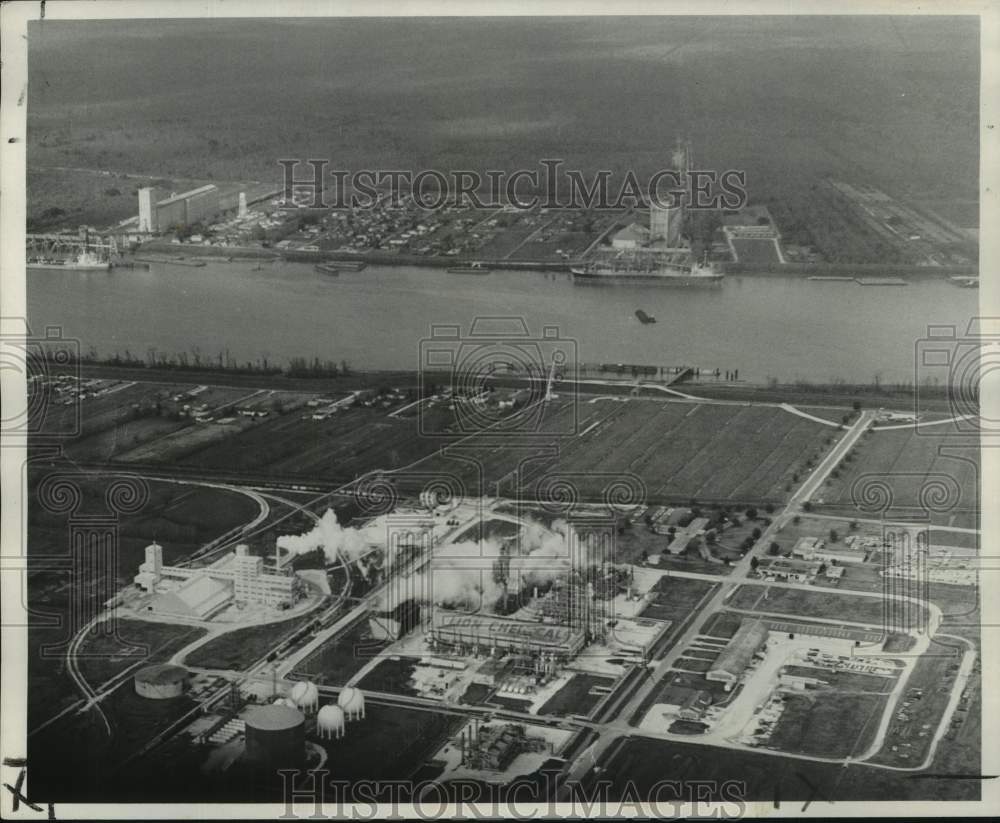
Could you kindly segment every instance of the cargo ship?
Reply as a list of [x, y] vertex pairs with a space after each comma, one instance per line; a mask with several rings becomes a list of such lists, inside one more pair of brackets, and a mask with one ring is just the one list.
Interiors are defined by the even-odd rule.
[[27, 262], [26, 267], [30, 269], [50, 269], [92, 271], [108, 271], [111, 267], [110, 262], [84, 249], [75, 259], [48, 260], [44, 258]]
[[570, 270], [576, 283], [607, 283], [611, 284], [648, 283], [683, 286], [696, 285], [720, 285], [725, 275], [712, 263], [706, 260], [694, 263], [688, 255], [680, 259], [650, 259], [647, 265], [638, 265], [633, 261], [620, 262], [616, 260], [593, 261], [581, 266], [573, 266]]
[[454, 266], [447, 269], [449, 273], [465, 274], [482, 275], [489, 274], [492, 270], [480, 262], [473, 262], [467, 265]]

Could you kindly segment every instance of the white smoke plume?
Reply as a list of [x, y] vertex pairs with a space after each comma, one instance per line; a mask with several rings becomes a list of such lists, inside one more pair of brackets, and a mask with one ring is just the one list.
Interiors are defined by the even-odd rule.
[[310, 552], [318, 548], [322, 548], [328, 560], [332, 562], [342, 556], [347, 563], [355, 561], [369, 550], [369, 542], [362, 530], [348, 526], [343, 526], [338, 522], [336, 513], [328, 508], [317, 525], [310, 531], [301, 535], [286, 535], [278, 537], [276, 542], [278, 547], [285, 550], [294, 556]]
[[[427, 602], [466, 603], [475, 608], [492, 605], [504, 592], [503, 583], [493, 575], [492, 560], [501, 555], [502, 540], [490, 537], [481, 543], [471, 540], [443, 545], [436, 550], [433, 563], [402, 581], [391, 582], [382, 594], [380, 608], [389, 611], [409, 599]], [[522, 586], [542, 586], [568, 571], [567, 522], [557, 519], [550, 528], [531, 520], [523, 526], [510, 558], [507, 585], [508, 592], [514, 593]], [[359, 559], [369, 554], [373, 543], [385, 544], [384, 531], [378, 527], [369, 531], [339, 524], [334, 510], [328, 509], [314, 528], [305, 534], [279, 536], [277, 546], [295, 556], [322, 548], [330, 563], [341, 557], [346, 561], [356, 563], [367, 576], [368, 567]], [[386, 557], [383, 561], [387, 578], [391, 580], [394, 558]]]

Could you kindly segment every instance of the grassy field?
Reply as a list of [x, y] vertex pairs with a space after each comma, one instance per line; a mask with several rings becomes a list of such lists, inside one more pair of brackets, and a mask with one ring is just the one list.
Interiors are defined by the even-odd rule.
[[168, 660], [175, 652], [206, 634], [206, 630], [196, 627], [135, 620], [117, 620], [117, 636], [107, 637], [93, 635], [85, 639], [80, 649], [80, 669], [87, 681], [95, 686], [102, 684], [123, 670], [143, 661], [158, 662]]
[[183, 465], [240, 471], [313, 476], [346, 481], [372, 469], [397, 469], [426, 456], [447, 443], [447, 439], [419, 437], [416, 420], [390, 419], [383, 413], [363, 408], [352, 408], [322, 421], [303, 420], [302, 415], [293, 413], [267, 419], [262, 423], [189, 452], [180, 461]]
[[780, 262], [774, 242], [770, 240], [754, 239], [733, 239], [731, 242], [736, 251], [737, 257], [737, 262], [751, 264], [755, 263], [772, 264]]
[[[846, 766], [806, 761], [796, 758], [760, 754], [704, 745], [636, 738], [632, 738], [616, 749], [607, 760], [601, 777], [612, 781], [611, 797], [644, 796], [659, 782], [668, 779], [679, 781], [717, 781], [718, 786], [729, 780], [745, 785], [745, 800], [775, 803], [780, 810], [785, 803], [796, 803], [797, 810], [803, 801], [811, 799], [812, 808], [837, 809], [827, 803], [850, 800], [954, 800], [979, 798], [979, 787], [977, 781], [960, 781], [948, 779], [911, 780], [906, 773], [892, 772], [856, 764]], [[625, 795], [627, 781], [633, 794]]]
[[418, 694], [411, 684], [410, 680], [418, 661], [414, 658], [406, 657], [380, 659], [375, 667], [362, 678], [358, 685], [363, 688], [376, 691], [407, 695], [413, 695]]
[[[580, 497], [599, 500], [611, 482], [627, 474], [638, 478], [651, 501], [695, 499], [738, 503], [783, 498], [796, 473], [803, 471], [806, 457], [823, 452], [825, 426], [770, 407], [675, 403], [634, 398], [628, 402], [576, 403], [566, 399], [548, 411], [538, 430], [553, 437], [539, 436], [531, 449], [501, 448], [493, 444], [477, 450], [477, 437], [462, 443], [462, 454], [473, 456], [477, 465], [464, 468], [462, 463], [445, 455], [428, 459], [421, 468], [459, 472], [468, 486], [481, 474], [487, 484], [505, 477], [504, 489], [518, 490], [523, 494], [543, 494], [555, 477], [573, 483]], [[558, 456], [546, 457], [545, 449], [558, 450]]]
[[[907, 682], [907, 692], [898, 707], [903, 716], [897, 714], [890, 724], [886, 737], [886, 744], [875, 758], [875, 762], [891, 765], [912, 766], [921, 762], [926, 755], [938, 725], [949, 700], [964, 646], [952, 641], [942, 640], [933, 644], [928, 651], [919, 658]], [[914, 688], [923, 691], [921, 696], [910, 693]], [[973, 677], [968, 681], [975, 687]]]
[[614, 684], [614, 679], [586, 674], [574, 674], [565, 686], [561, 689], [539, 709], [538, 715], [556, 715], [560, 716], [575, 715], [589, 716], [605, 695], [589, 693], [596, 686], [611, 688]]
[[290, 635], [298, 628], [312, 619], [312, 615], [305, 615], [296, 618], [238, 630], [223, 635], [210, 641], [192, 652], [185, 660], [186, 664], [197, 667], [243, 670], [259, 659], [273, 646], [285, 637]]
[[[622, 480], [651, 501], [700, 499], [738, 505], [784, 498], [805, 469], [806, 460], [825, 451], [830, 436], [823, 426], [772, 407], [675, 403], [652, 399], [591, 403], [588, 396], [566, 396], [525, 420], [517, 441], [505, 435], [499, 442], [492, 430], [472, 433], [447, 410], [433, 409], [421, 420], [411, 417], [390, 418], [383, 410], [353, 407], [322, 421], [307, 419], [293, 407], [252, 422], [243, 417], [231, 423], [184, 426], [156, 417], [125, 428], [115, 420], [122, 410], [108, 409], [104, 418], [94, 418], [94, 431], [77, 445], [81, 453], [133, 463], [167, 463], [207, 469], [310, 476], [346, 482], [371, 469], [400, 470], [394, 481], [402, 488], [425, 482], [427, 473], [452, 477], [470, 494], [494, 490], [498, 480], [503, 494], [549, 497], [553, 483], [570, 483], [581, 499], [601, 500]], [[249, 397], [245, 388], [211, 388], [210, 406], [219, 406]], [[133, 387], [135, 396], [150, 397], [150, 389]], [[134, 395], [123, 391], [123, 409]], [[428, 426], [437, 433], [427, 437]]]
[[195, 702], [186, 696], [167, 700], [149, 700], [136, 694], [130, 682], [126, 682], [108, 696], [101, 704], [112, 725], [113, 735], [109, 737], [94, 711], [79, 715], [72, 714], [28, 739], [28, 754], [31, 760], [34, 785], [31, 791], [55, 801], [87, 800], [98, 802], [116, 794], [114, 777], [123, 761], [195, 706]]
[[343, 741], [317, 741], [328, 751], [331, 772], [346, 780], [382, 780], [406, 778], [452, 734], [458, 731], [464, 719], [450, 715], [412, 709], [371, 704], [366, 706], [366, 718], [349, 726], [350, 745], [343, 745]]
[[654, 585], [655, 597], [642, 613], [642, 617], [663, 620], [668, 620], [675, 623], [680, 622], [690, 615], [691, 611], [711, 592], [715, 590], [716, 585], [705, 581], [688, 578], [664, 576]]
[[[30, 28], [28, 165], [111, 168], [211, 180], [274, 179], [278, 157], [334, 157], [340, 169], [537, 169], [541, 157], [563, 157], [569, 169], [634, 168], [640, 179], [661, 167], [669, 150], [669, 135], [684, 121], [705, 167], [745, 169], [755, 198], [786, 192], [798, 178], [824, 174], [861, 176], [873, 184], [907, 189], [917, 175], [929, 200], [974, 199], [978, 172], [974, 120], [978, 104], [976, 22], [901, 19], [889, 27], [847, 18], [834, 24], [800, 18], [712, 21], [664, 17], [608, 23], [584, 19], [482, 24], [465, 20], [338, 20], [263, 24], [256, 21], [164, 21], [138, 29], [119, 23], [93, 28], [35, 24]], [[922, 72], [927, 93], [902, 97], [898, 91], [907, 79]], [[425, 46], [434, 42], [462, 43], [446, 56]], [[719, 112], [746, 128], [717, 129]], [[847, 124], [834, 135], [823, 125], [833, 119]], [[880, 131], [897, 136], [891, 145], [874, 138]], [[291, 88], [275, 78], [299, 77]]]
[[787, 695], [784, 710], [775, 725], [767, 746], [781, 751], [829, 757], [844, 757], [858, 754], [864, 751], [874, 738], [885, 702], [885, 698], [868, 694]]
[[351, 677], [378, 655], [389, 645], [383, 641], [374, 641], [370, 635], [366, 621], [362, 621], [346, 632], [341, 633], [337, 638], [326, 643], [299, 664], [296, 670], [296, 674], [331, 685], [345, 685]]
[[789, 589], [754, 585], [739, 587], [727, 603], [728, 608], [770, 613], [784, 614], [828, 620], [834, 623], [844, 619], [880, 627], [883, 623], [883, 602], [879, 597], [856, 596], [820, 590]]
[[[949, 430], [949, 424], [916, 431], [910, 429], [875, 431], [863, 437], [825, 485], [814, 497], [814, 503], [847, 510], [858, 516], [878, 517], [880, 508], [887, 506], [887, 514], [912, 514], [930, 508], [934, 515], [934, 522], [939, 525], [976, 526], [975, 512], [980, 503], [978, 485], [979, 463], [975, 439]], [[873, 492], [884, 486], [889, 492], [888, 500], [879, 493], [867, 501], [866, 486]]]

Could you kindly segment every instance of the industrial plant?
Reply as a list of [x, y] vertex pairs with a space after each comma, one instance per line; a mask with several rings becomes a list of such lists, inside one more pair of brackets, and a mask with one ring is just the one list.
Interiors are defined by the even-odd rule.
[[151, 595], [145, 606], [146, 611], [159, 615], [200, 620], [208, 620], [232, 604], [239, 606], [256, 605], [279, 609], [291, 607], [302, 597], [305, 587], [301, 579], [288, 568], [282, 568], [276, 557], [274, 571], [265, 571], [263, 558], [250, 554], [248, 545], [242, 544], [206, 567], [171, 566], [163, 564], [163, 547], [155, 542], [145, 548], [145, 559], [134, 578], [135, 586]]

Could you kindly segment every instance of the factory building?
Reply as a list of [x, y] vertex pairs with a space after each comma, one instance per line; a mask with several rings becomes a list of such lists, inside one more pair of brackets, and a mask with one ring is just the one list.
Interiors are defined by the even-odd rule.
[[[262, 558], [250, 554], [247, 545], [238, 545], [235, 551], [226, 555], [207, 567], [194, 568], [163, 565], [163, 547], [155, 542], [146, 547], [144, 561], [134, 579], [136, 586], [157, 595], [147, 607], [151, 612], [198, 619], [207, 619], [234, 600], [238, 604], [256, 604], [279, 608], [287, 607], [295, 603], [301, 591], [301, 582], [291, 571], [268, 572], [264, 570]], [[155, 591], [164, 579], [180, 583], [175, 588], [160, 592]]]
[[729, 689], [738, 682], [755, 655], [766, 643], [768, 636], [768, 628], [766, 624], [758, 620], [743, 621], [739, 629], [705, 675], [708, 680], [725, 683]]
[[571, 627], [576, 631], [592, 638], [603, 638], [607, 630], [607, 623], [611, 618], [608, 602], [597, 597], [593, 583], [558, 581], [540, 603], [543, 619], [565, 626]]
[[508, 653], [534, 655], [551, 654], [563, 659], [573, 658], [586, 646], [586, 635], [579, 629], [566, 626], [526, 622], [491, 615], [462, 613], [435, 607], [432, 615], [430, 635], [435, 644], [451, 649], [494, 651], [499, 654]]
[[461, 764], [467, 768], [483, 771], [504, 771], [521, 752], [545, 750], [547, 743], [543, 739], [528, 737], [525, 726], [518, 724], [480, 724], [476, 719], [453, 741], [459, 747], [461, 754]]

